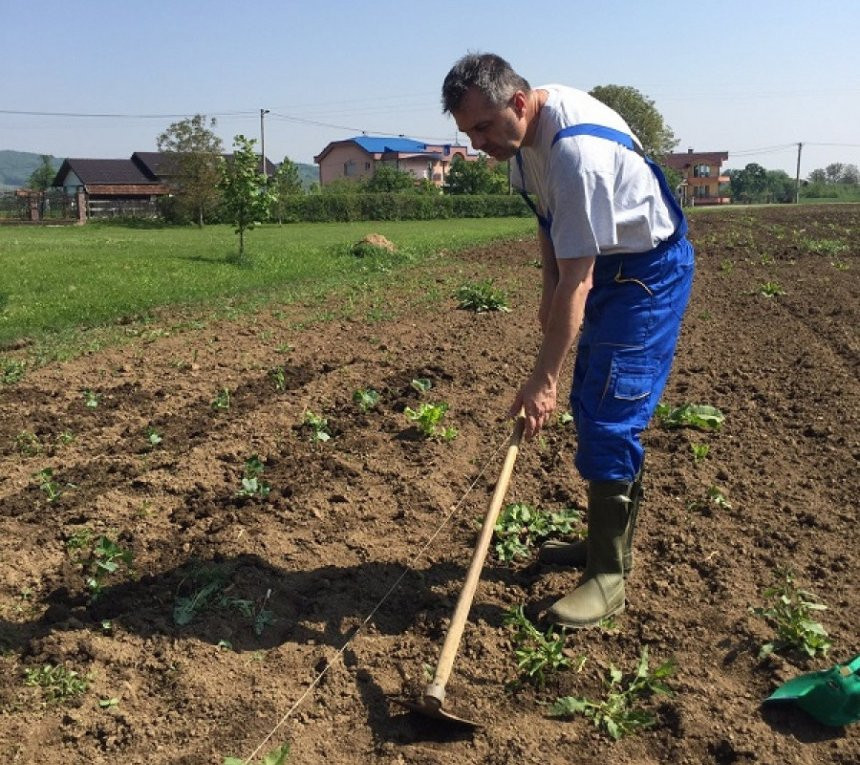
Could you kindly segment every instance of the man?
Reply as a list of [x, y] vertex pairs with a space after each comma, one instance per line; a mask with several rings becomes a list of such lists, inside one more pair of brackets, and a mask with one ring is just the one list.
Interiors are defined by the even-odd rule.
[[[541, 550], [542, 561], [587, 567], [579, 586], [552, 606], [548, 615], [555, 623], [568, 627], [589, 627], [625, 607], [624, 580], [632, 565], [632, 541], [641, 490], [644, 453], [638, 437], [650, 420], [666, 384], [693, 278], [693, 249], [685, 237], [686, 221], [659, 169], [645, 157], [629, 127], [617, 113], [584, 92], [556, 84], [533, 89], [504, 59], [492, 54], [469, 54], [460, 59], [446, 76], [442, 90], [443, 106], [476, 148], [501, 161], [512, 159], [512, 180], [537, 215], [543, 286], [538, 317], [543, 337], [534, 369], [517, 393], [510, 410], [512, 415], [525, 408], [525, 437], [531, 438], [547, 423], [556, 405], [558, 381], [564, 359], [579, 332], [570, 403], [578, 438], [575, 466], [588, 485], [588, 535], [584, 544], [547, 543]], [[536, 206], [526, 194], [536, 196]]]

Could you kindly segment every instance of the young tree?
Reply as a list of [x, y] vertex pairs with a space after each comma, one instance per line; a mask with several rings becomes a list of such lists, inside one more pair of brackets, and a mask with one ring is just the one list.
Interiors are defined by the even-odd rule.
[[198, 226], [202, 228], [206, 213], [217, 207], [220, 197], [219, 191], [220, 169], [222, 154], [222, 140], [210, 129], [216, 125], [216, 119], [209, 120], [203, 115], [198, 114], [193, 117], [171, 124], [157, 139], [158, 150], [169, 157], [168, 167], [181, 205], [196, 219]]
[[486, 156], [482, 155], [475, 161], [467, 161], [458, 156], [452, 162], [447, 175], [444, 191], [449, 194], [502, 194], [507, 193], [508, 188], [506, 164], [498, 164], [491, 167]]
[[731, 174], [731, 187], [732, 197], [739, 202], [750, 202], [761, 201], [766, 193], [768, 182], [767, 172], [764, 167], [755, 163], [750, 163], [742, 170], [737, 170]]
[[225, 213], [236, 226], [235, 232], [239, 235], [239, 261], [244, 259], [244, 233], [268, 217], [275, 195], [265, 175], [259, 171], [260, 159], [254, 150], [255, 140], [237, 134], [234, 138], [232, 158], [224, 164], [222, 179], [219, 185], [223, 193], [223, 205]]
[[282, 223], [286, 205], [289, 198], [303, 193], [303, 188], [299, 174], [298, 166], [287, 157], [285, 157], [275, 173], [270, 182], [275, 194], [274, 209], [278, 224]]
[[675, 137], [670, 127], [666, 123], [652, 100], [631, 86], [607, 85], [594, 87], [589, 94], [616, 111], [627, 123], [642, 145], [646, 155], [659, 162], [676, 147], [679, 142]]
[[53, 166], [49, 155], [41, 155], [41, 164], [30, 176], [28, 180], [28, 187], [33, 190], [44, 191], [50, 188], [52, 182], [57, 173]]

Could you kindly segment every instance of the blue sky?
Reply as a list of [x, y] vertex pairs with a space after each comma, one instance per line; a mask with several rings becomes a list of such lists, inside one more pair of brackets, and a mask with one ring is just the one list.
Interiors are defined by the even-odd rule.
[[[228, 147], [237, 132], [259, 138], [261, 107], [271, 111], [265, 118], [266, 154], [308, 163], [329, 142], [365, 132], [453, 142], [456, 126], [439, 109], [439, 86], [450, 65], [467, 50], [493, 51], [505, 57], [534, 85], [556, 81], [583, 89], [606, 84], [632, 85], [652, 99], [679, 140], [678, 150], [730, 151], [729, 168], [753, 162], [794, 175], [798, 142], [803, 142], [801, 175], [836, 161], [860, 165], [860, 3], [855, 0], [723, 0], [713, 3], [667, 0], [587, 0], [405, 3], [393, 0], [358, 3], [346, 0], [226, 2], [222, 0], [151, 0], [147, 4], [112, 0], [0, 0], [0, 148], [75, 157], [127, 157], [134, 151], [154, 150], [157, 135], [172, 122], [199, 112], [218, 119], [216, 131]], [[58, 113], [113, 116], [52, 116]]]

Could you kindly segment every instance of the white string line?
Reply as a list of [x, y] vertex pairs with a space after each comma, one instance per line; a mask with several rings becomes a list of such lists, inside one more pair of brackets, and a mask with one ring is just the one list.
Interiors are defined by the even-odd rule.
[[244, 765], [251, 765], [252, 761], [274, 735], [280, 727], [284, 725], [293, 713], [339, 659], [361, 631], [370, 621], [379, 609], [400, 585], [406, 575], [412, 572], [417, 562], [434, 541], [451, 519], [461, 508], [467, 497], [505, 444], [503, 440], [494, 450], [459, 500], [452, 508], [429, 538], [413, 557], [393, 584], [361, 622], [352, 632], [325, 667], [319, 672], [311, 683], [248, 757], [242, 761]]

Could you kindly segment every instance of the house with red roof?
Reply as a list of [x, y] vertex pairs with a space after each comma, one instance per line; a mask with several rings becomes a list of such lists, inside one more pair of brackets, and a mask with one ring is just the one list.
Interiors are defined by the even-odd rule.
[[329, 143], [313, 160], [319, 167], [321, 187], [338, 179], [358, 180], [371, 177], [379, 164], [387, 164], [413, 175], [417, 181], [427, 180], [440, 187], [444, 184], [450, 164], [457, 156], [466, 161], [476, 161], [479, 155], [469, 153], [467, 147], [459, 144], [429, 144], [401, 136], [393, 137], [362, 135]]
[[694, 152], [691, 147], [687, 152], [665, 155], [663, 162], [666, 166], [681, 173], [683, 177], [679, 195], [681, 203], [685, 205], [704, 205], [727, 204], [731, 202], [731, 198], [720, 195], [720, 185], [730, 182], [728, 176], [723, 176], [720, 171], [722, 163], [728, 160], [728, 152]]

